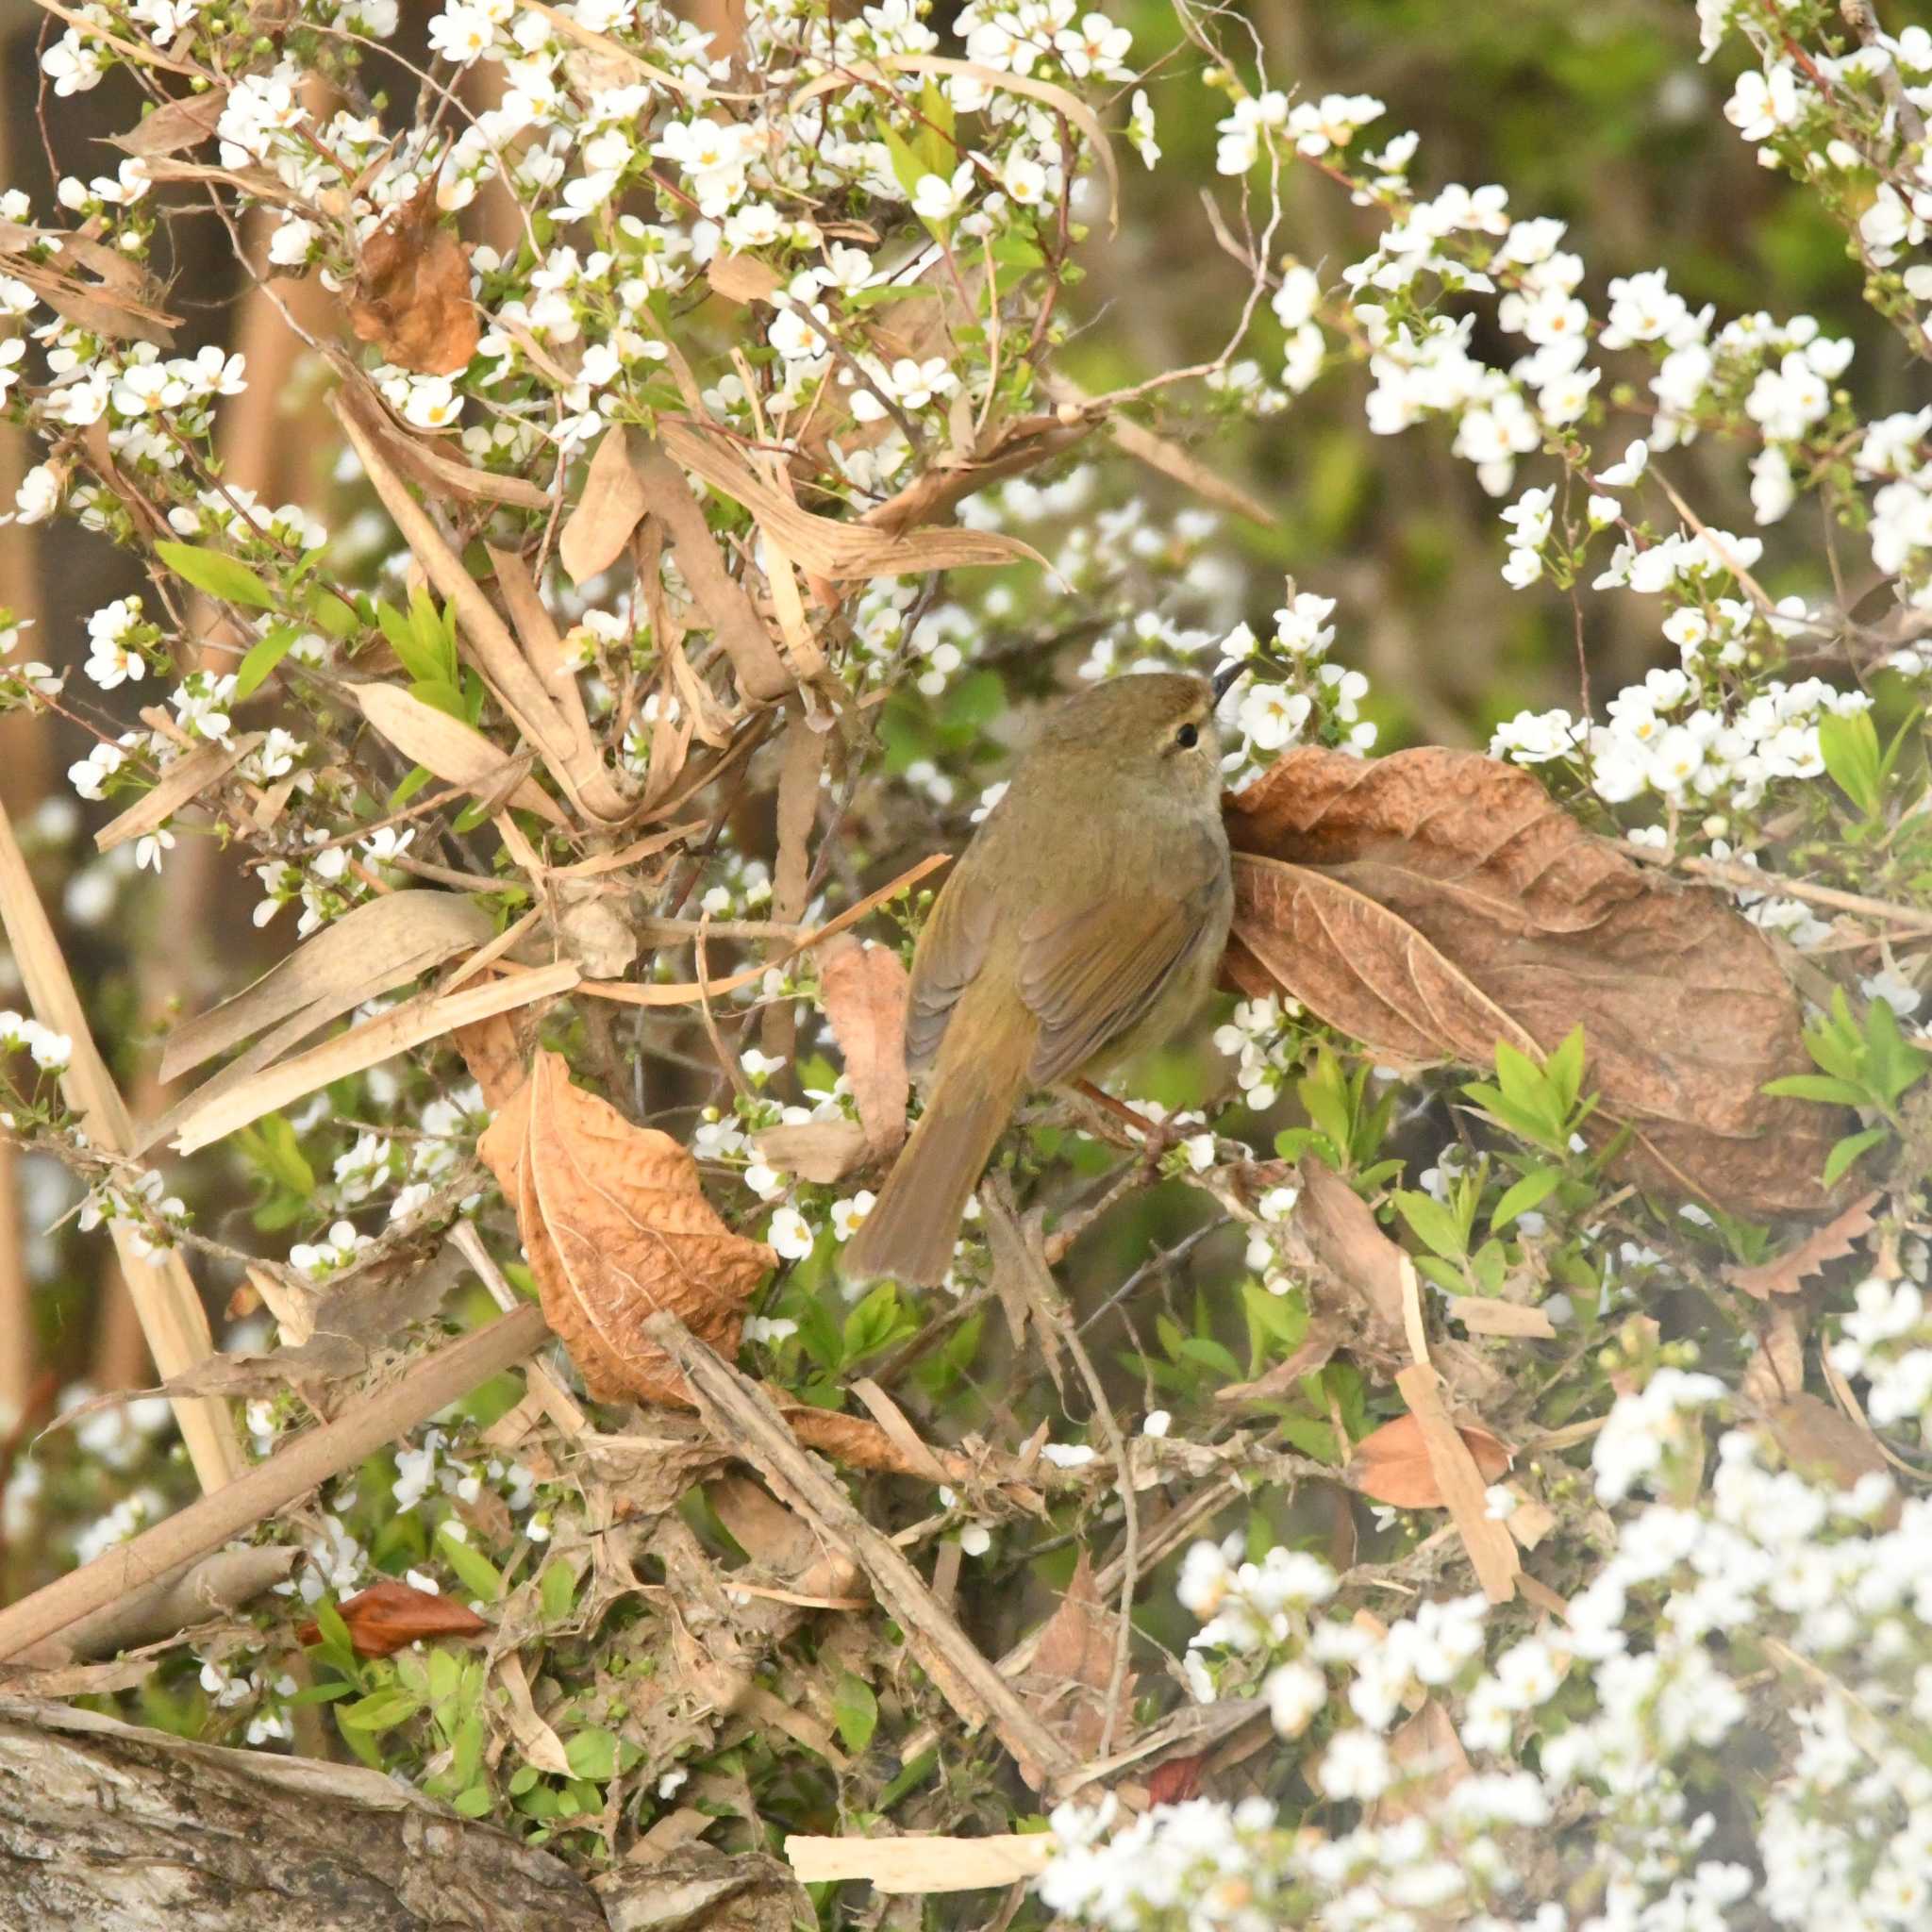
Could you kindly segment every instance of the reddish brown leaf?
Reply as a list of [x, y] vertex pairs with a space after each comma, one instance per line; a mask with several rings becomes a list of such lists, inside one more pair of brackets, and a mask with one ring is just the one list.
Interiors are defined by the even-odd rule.
[[908, 1079], [903, 1044], [909, 981], [898, 953], [890, 947], [843, 941], [821, 954], [825, 1013], [844, 1058], [846, 1074], [872, 1149], [881, 1160], [890, 1160], [905, 1139]]
[[1852, 1254], [1859, 1241], [1876, 1224], [1873, 1210], [1883, 1191], [1875, 1190], [1855, 1201], [1789, 1253], [1751, 1268], [1728, 1267], [1723, 1272], [1729, 1284], [1758, 1299], [1799, 1292], [1804, 1281], [1832, 1261]]
[[1763, 1095], [1766, 1081], [1807, 1069], [1797, 1002], [1765, 937], [1717, 896], [1641, 869], [1613, 844], [1586, 833], [1526, 772], [1475, 754], [1424, 747], [1369, 762], [1311, 746], [1291, 752], [1226, 807], [1238, 894], [1228, 971], [1250, 992], [1285, 989], [1324, 1020], [1397, 1061], [1454, 1060], [1487, 1071], [1500, 1040], [1531, 1053], [1552, 1050], [1580, 1024], [1605, 1124], [1628, 1122], [1635, 1134], [1624, 1164], [1634, 1178], [1755, 1214], [1818, 1210], [1828, 1205], [1817, 1176], [1840, 1123], [1828, 1108]]
[[481, 333], [470, 288], [469, 248], [438, 222], [434, 182], [427, 182], [409, 202], [392, 213], [361, 247], [357, 284], [348, 303], [349, 323], [359, 340], [375, 344], [387, 360], [402, 368], [436, 375], [462, 370], [474, 355]]
[[650, 1315], [667, 1310], [728, 1358], [738, 1348], [744, 1304], [776, 1258], [767, 1246], [730, 1231], [705, 1200], [693, 1158], [666, 1134], [634, 1125], [605, 1102], [571, 1085], [562, 1057], [540, 1051], [526, 1083], [503, 1108], [481, 1140], [478, 1151], [516, 1207], [520, 1232], [550, 1325], [564, 1341], [593, 1397], [686, 1403], [682, 1380], [641, 1333]]
[[[399, 1581], [383, 1580], [343, 1601], [338, 1607], [358, 1656], [387, 1657], [420, 1640], [440, 1637], [471, 1637], [489, 1630], [489, 1624], [465, 1605], [450, 1597], [425, 1592]], [[320, 1627], [311, 1621], [299, 1627], [296, 1637], [306, 1646], [320, 1641]]]
[[1198, 1795], [1208, 1753], [1174, 1757], [1154, 1767], [1145, 1781], [1150, 1805], [1176, 1805]]
[[[1413, 1414], [1404, 1414], [1358, 1441], [1344, 1477], [1353, 1488], [1378, 1502], [1403, 1508], [1438, 1508], [1448, 1507], [1432, 1467], [1420, 1423]], [[1457, 1429], [1486, 1483], [1495, 1483], [1511, 1466], [1514, 1451], [1487, 1429], [1464, 1424]]]

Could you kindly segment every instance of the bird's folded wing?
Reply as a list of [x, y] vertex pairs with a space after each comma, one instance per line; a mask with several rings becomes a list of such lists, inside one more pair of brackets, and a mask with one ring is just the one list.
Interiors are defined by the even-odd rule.
[[991, 884], [972, 850], [940, 893], [918, 941], [912, 967], [905, 1035], [908, 1068], [917, 1075], [932, 1065], [957, 1001], [984, 963], [997, 913]]

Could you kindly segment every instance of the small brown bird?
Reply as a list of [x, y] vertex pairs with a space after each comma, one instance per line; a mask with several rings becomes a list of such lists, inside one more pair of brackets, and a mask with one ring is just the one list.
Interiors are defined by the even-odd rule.
[[1177, 674], [1143, 674], [1103, 683], [1065, 700], [1054, 712], [939, 895], [914, 953], [906, 1034], [908, 1066], [926, 1090], [925, 1109], [843, 1259], [847, 1274], [932, 1285], [946, 1274], [965, 1205], [1015, 1108], [1029, 1090], [1091, 1075], [1166, 1039], [1194, 1009], [1214, 980], [1229, 926], [1232, 893], [1212, 710], [1224, 685]]

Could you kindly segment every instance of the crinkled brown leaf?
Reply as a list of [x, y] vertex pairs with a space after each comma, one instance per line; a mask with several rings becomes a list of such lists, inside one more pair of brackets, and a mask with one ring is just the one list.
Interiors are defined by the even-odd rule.
[[1752, 1268], [1732, 1267], [1724, 1269], [1724, 1278], [1735, 1288], [1757, 1298], [1800, 1292], [1804, 1281], [1832, 1261], [1854, 1253], [1858, 1241], [1875, 1225], [1874, 1208], [1881, 1198], [1881, 1191], [1875, 1190], [1854, 1201], [1791, 1251]]
[[1227, 806], [1237, 899], [1228, 971], [1250, 992], [1285, 989], [1323, 1019], [1395, 1060], [1452, 1060], [1488, 1070], [1499, 1040], [1530, 1053], [1552, 1050], [1581, 1024], [1603, 1120], [1633, 1127], [1624, 1167], [1636, 1178], [1754, 1214], [1822, 1210], [1828, 1203], [1818, 1177], [1840, 1124], [1828, 1108], [1764, 1095], [1765, 1082], [1807, 1068], [1797, 1001], [1765, 937], [1713, 894], [1648, 873], [1563, 812], [1531, 774], [1476, 754], [1424, 747], [1369, 762], [1311, 746], [1291, 752]]
[[475, 352], [481, 330], [471, 293], [468, 246], [440, 224], [433, 180], [426, 184], [362, 245], [356, 286], [347, 306], [351, 325], [359, 340], [375, 344], [386, 359], [399, 367], [425, 374], [444, 375], [462, 370]]
[[[438, 1637], [470, 1637], [488, 1631], [488, 1624], [463, 1604], [451, 1597], [426, 1592], [394, 1580], [382, 1580], [341, 1603], [338, 1607], [358, 1656], [388, 1657], [417, 1641]], [[298, 1641], [309, 1646], [321, 1641], [319, 1626], [312, 1621], [298, 1628]]]
[[856, 1107], [874, 1153], [884, 1161], [894, 1156], [906, 1137], [906, 1108], [909, 1084], [903, 1045], [909, 981], [897, 951], [886, 946], [837, 941], [822, 954], [822, 977], [827, 1019], [841, 1051]]
[[[1101, 1749], [1108, 1728], [1108, 1696], [1112, 1686], [1117, 1651], [1118, 1614], [1101, 1603], [1090, 1556], [1083, 1548], [1065, 1596], [1042, 1630], [1030, 1666], [1018, 1684], [1024, 1694], [1050, 1708], [1051, 1720], [1079, 1753], [1089, 1757]], [[1117, 1740], [1133, 1706], [1134, 1679], [1131, 1672], [1123, 1676], [1113, 1729]]]
[[[1378, 1502], [1402, 1508], [1441, 1508], [1447, 1504], [1428, 1456], [1422, 1425], [1414, 1414], [1404, 1414], [1357, 1441], [1345, 1475], [1352, 1488]], [[1487, 1428], [1463, 1424], [1457, 1429], [1486, 1483], [1495, 1483], [1509, 1469], [1514, 1453]]]
[[561, 1056], [540, 1051], [527, 1081], [491, 1124], [478, 1149], [516, 1208], [519, 1228], [551, 1328], [563, 1340], [593, 1397], [685, 1403], [683, 1381], [641, 1333], [650, 1315], [668, 1310], [727, 1358], [737, 1351], [744, 1305], [761, 1277], [776, 1263], [772, 1249], [731, 1231], [705, 1200], [693, 1158], [668, 1135], [629, 1123], [608, 1104], [572, 1085]]

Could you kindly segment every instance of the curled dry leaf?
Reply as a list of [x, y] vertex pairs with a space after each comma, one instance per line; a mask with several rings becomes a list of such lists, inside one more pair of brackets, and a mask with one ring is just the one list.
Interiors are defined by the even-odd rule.
[[1476, 754], [1424, 747], [1368, 762], [1311, 746], [1291, 752], [1226, 806], [1238, 895], [1227, 970], [1251, 993], [1286, 990], [1324, 1020], [1397, 1061], [1454, 1060], [1487, 1071], [1500, 1040], [1538, 1058], [1582, 1025], [1602, 1121], [1633, 1129], [1622, 1168], [1641, 1183], [1708, 1198], [1737, 1212], [1820, 1211], [1829, 1204], [1818, 1177], [1840, 1125], [1829, 1108], [1764, 1095], [1767, 1081], [1807, 1068], [1797, 1001], [1765, 937], [1716, 896], [1649, 874], [1558, 808], [1531, 774]]
[[642, 1338], [643, 1324], [657, 1312], [675, 1312], [693, 1333], [729, 1357], [738, 1348], [743, 1307], [761, 1277], [776, 1263], [771, 1248], [731, 1231], [705, 1200], [693, 1157], [667, 1135], [631, 1124], [607, 1103], [571, 1085], [562, 1057], [540, 1051], [527, 1082], [495, 1118], [478, 1148], [516, 1208], [519, 1228], [549, 1324], [565, 1343], [593, 1397], [687, 1403], [682, 1379], [660, 1351]]
[[[1374, 1500], [1401, 1508], [1441, 1508], [1448, 1506], [1426, 1448], [1423, 1427], [1413, 1413], [1401, 1415], [1359, 1441], [1343, 1476], [1350, 1486]], [[1495, 1435], [1479, 1425], [1460, 1425], [1457, 1430], [1486, 1484], [1496, 1482], [1511, 1466], [1514, 1452]]]
[[841, 1049], [857, 1109], [874, 1155], [881, 1160], [890, 1160], [906, 1138], [906, 1104], [910, 1088], [903, 1047], [909, 982], [903, 963], [894, 948], [839, 940], [822, 953], [822, 977], [827, 1019]]
[[406, 369], [430, 375], [450, 375], [463, 368], [475, 354], [481, 332], [471, 293], [468, 246], [439, 223], [434, 180], [396, 211], [361, 246], [357, 283], [348, 304], [349, 322], [358, 340], [375, 344], [387, 360]]
[[1758, 1299], [1799, 1292], [1805, 1280], [1833, 1261], [1854, 1253], [1858, 1241], [1875, 1226], [1874, 1208], [1881, 1198], [1881, 1191], [1874, 1190], [1853, 1202], [1791, 1251], [1752, 1268], [1728, 1267], [1724, 1277], [1732, 1286]]
[[[341, 1602], [338, 1607], [358, 1656], [388, 1657], [420, 1640], [441, 1637], [471, 1637], [489, 1630], [488, 1623], [464, 1605], [450, 1596], [429, 1593], [394, 1580], [383, 1580]], [[318, 1624], [309, 1621], [297, 1630], [298, 1641], [306, 1646], [321, 1641]]]
[[383, 738], [440, 779], [465, 787], [478, 797], [532, 812], [558, 827], [568, 823], [560, 808], [531, 777], [480, 731], [419, 698], [400, 686], [373, 682], [352, 688], [352, 694], [372, 727]]
[[[1117, 1651], [1118, 1615], [1101, 1602], [1089, 1554], [1083, 1548], [1065, 1595], [1041, 1632], [1030, 1667], [1015, 1683], [1024, 1696], [1048, 1711], [1053, 1724], [1084, 1757], [1100, 1751], [1109, 1727], [1108, 1697], [1113, 1681]], [[1111, 1728], [1116, 1740], [1125, 1734], [1132, 1712], [1134, 1675], [1124, 1674]]]

